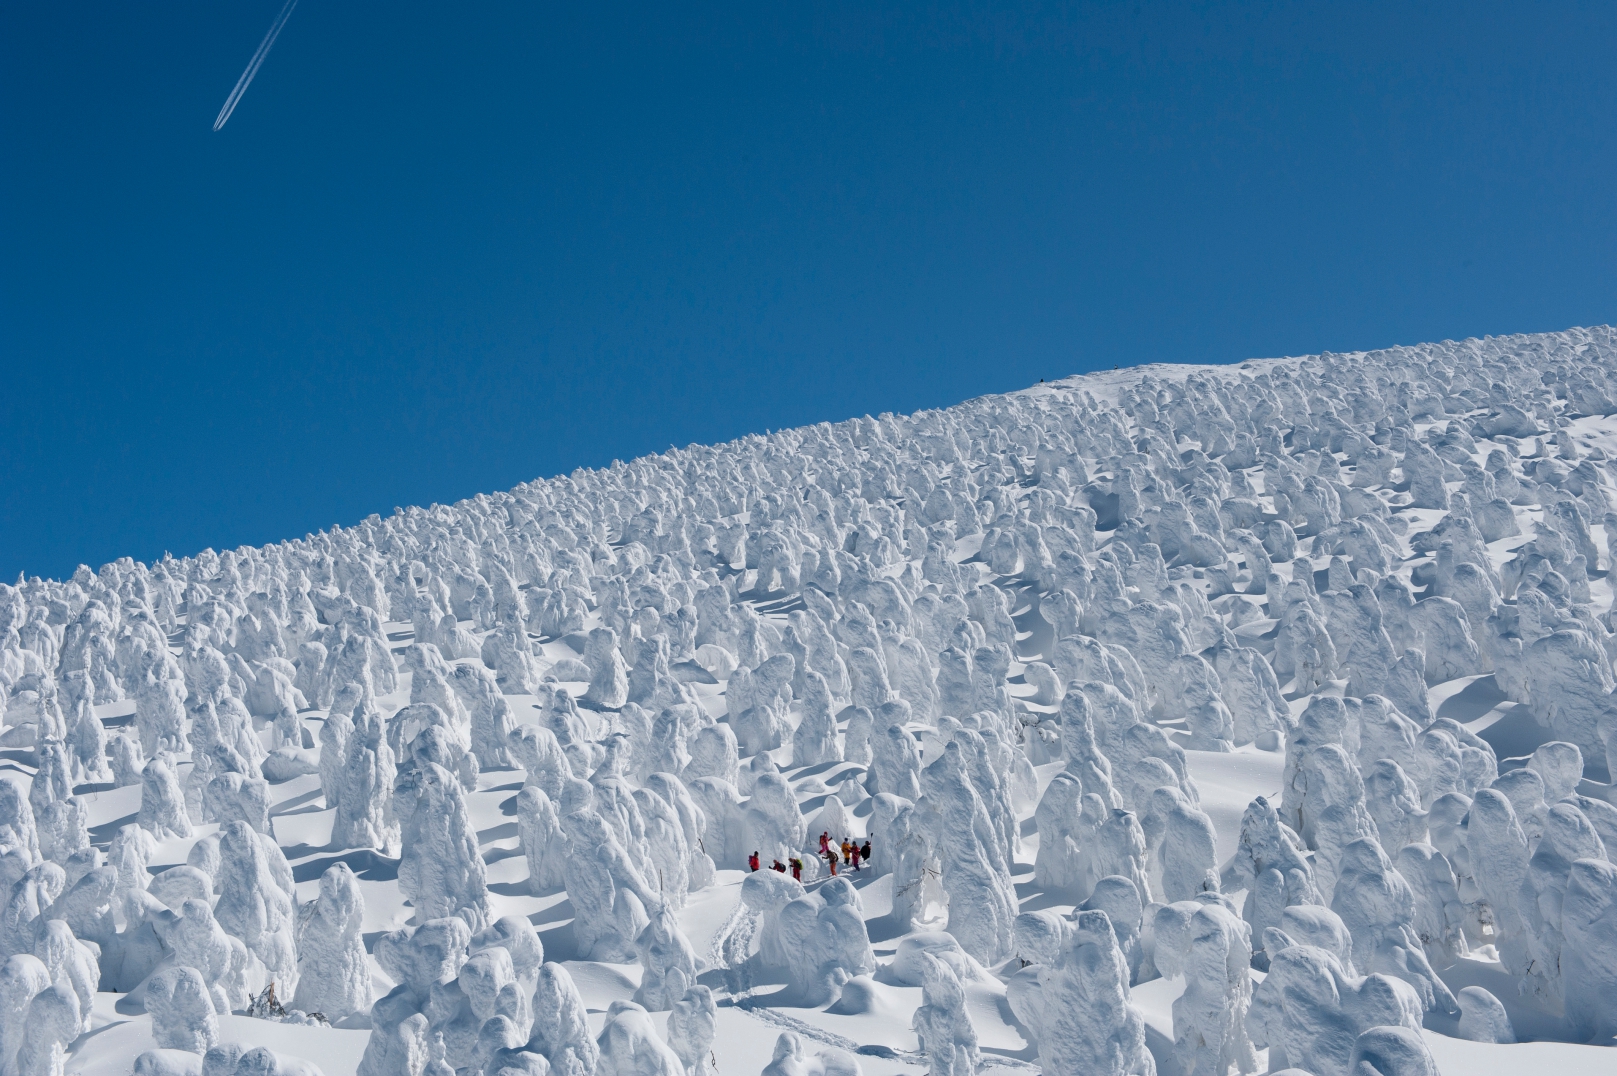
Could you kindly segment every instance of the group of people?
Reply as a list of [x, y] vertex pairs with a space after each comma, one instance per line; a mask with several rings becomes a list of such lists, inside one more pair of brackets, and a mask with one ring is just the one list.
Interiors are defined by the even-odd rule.
[[[862, 846], [853, 838], [843, 838], [840, 844], [831, 840], [828, 832], [822, 832], [819, 839], [820, 856], [827, 861], [831, 876], [837, 876], [839, 861], [855, 871], [861, 871], [861, 862], [868, 862], [871, 855], [871, 843], [867, 837]], [[785, 865], [777, 857], [769, 868], [782, 873], [789, 871], [795, 880], [802, 881], [803, 861], [799, 856], [791, 856]], [[756, 872], [762, 868], [759, 852], [755, 850], [747, 858], [750, 871]]]
[[[789, 870], [795, 880], [801, 881], [803, 865], [801, 858], [794, 856], [789, 858], [788, 864], [783, 864], [779, 859], [775, 859], [769, 868], [778, 872], [785, 873]], [[747, 859], [750, 870], [755, 872], [761, 869], [761, 860], [756, 849]]]
[[839, 853], [842, 863], [851, 866], [852, 870], [857, 871], [861, 870], [861, 861], [868, 861], [871, 853], [871, 845], [867, 838], [862, 847], [853, 839], [845, 837], [839, 844], [830, 839], [828, 832], [822, 832], [819, 839], [820, 855], [826, 859], [832, 876], [837, 876]]

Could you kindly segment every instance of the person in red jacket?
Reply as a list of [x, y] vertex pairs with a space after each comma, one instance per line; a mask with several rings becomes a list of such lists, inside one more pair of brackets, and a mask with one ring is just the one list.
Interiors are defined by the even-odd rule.
[[748, 864], [751, 871], [756, 872], [760, 869], [760, 862], [759, 853], [755, 850], [747, 859]]
[[857, 842], [851, 842], [850, 848], [849, 859], [853, 870], [857, 872], [861, 870], [861, 851]]
[[801, 858], [794, 856], [789, 859], [791, 868], [791, 872], [793, 879], [801, 882], [803, 865]]

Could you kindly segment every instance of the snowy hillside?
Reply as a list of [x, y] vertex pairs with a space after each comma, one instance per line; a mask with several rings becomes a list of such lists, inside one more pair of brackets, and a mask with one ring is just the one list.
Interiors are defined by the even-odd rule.
[[886, 415], [699, 446], [270, 546], [0, 586], [0, 896], [0, 1076], [56, 1073], [235, 1076], [783, 1076], [1299, 1072], [1322, 1076], [1611, 1073], [1617, 1054], [1617, 734], [1611, 580], [1617, 533], [1617, 332], [1603, 328], [1217, 367], [1155, 366], [1079, 377], [907, 417]]

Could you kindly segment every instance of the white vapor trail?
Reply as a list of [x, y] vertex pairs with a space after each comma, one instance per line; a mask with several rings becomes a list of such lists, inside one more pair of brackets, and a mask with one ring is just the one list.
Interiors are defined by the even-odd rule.
[[264, 61], [298, 0], [288, 0], [274, 22], [223, 106], [213, 126], [214, 131], [220, 130], [229, 119], [239, 101]]

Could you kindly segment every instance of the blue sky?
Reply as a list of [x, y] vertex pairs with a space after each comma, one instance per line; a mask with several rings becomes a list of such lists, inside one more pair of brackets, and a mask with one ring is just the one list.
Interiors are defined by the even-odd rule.
[[937, 406], [1087, 369], [1148, 361], [1221, 361], [1610, 322], [1617, 314], [1617, 8], [1609, 4], [1341, 4], [817, 5], [441, 3], [302, 0], [227, 127], [213, 133], [214, 118], [281, 1], [55, 3], [0, 8], [0, 576], [69, 574], [76, 564], [279, 540], [405, 504], [442, 502], [648, 451], [856, 414]]

